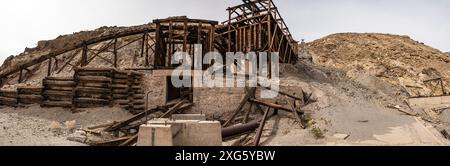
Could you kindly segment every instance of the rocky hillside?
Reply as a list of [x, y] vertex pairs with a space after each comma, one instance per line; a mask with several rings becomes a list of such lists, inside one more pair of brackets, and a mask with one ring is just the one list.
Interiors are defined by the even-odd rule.
[[[119, 34], [145, 30], [153, 28], [154, 24], [144, 24], [144, 25], [125, 27], [102, 27], [92, 31], [82, 31], [67, 35], [63, 35], [53, 40], [43, 41], [39, 41], [37, 47], [33, 48], [26, 48], [24, 52], [19, 55], [8, 57], [0, 68], [0, 73], [16, 69], [21, 65], [34, 62], [37, 59], [48, 54], [56, 52], [65, 52], [64, 50], [82, 45], [84, 41], [89, 41], [97, 38]], [[145, 59], [139, 56], [141, 51], [142, 40], [137, 40], [137, 38], [142, 38], [142, 34], [138, 34], [117, 39], [117, 44], [122, 47], [118, 52], [118, 64], [120, 68], [133, 67], [139, 67], [145, 65]], [[24, 79], [22, 84], [17, 84], [18, 80], [18, 73], [13, 74], [3, 79], [5, 85], [1, 88], [13, 89], [19, 86], [25, 86], [40, 85], [42, 80], [46, 75], [48, 61], [45, 61], [28, 68], [32, 73]], [[72, 63], [79, 63], [81, 60], [81, 51], [72, 51], [59, 55], [57, 58], [58, 64], [62, 64], [72, 59]], [[68, 66], [61, 70], [55, 71], [57, 68], [53, 68], [53, 76], [68, 76], [73, 75], [73, 66]], [[110, 67], [111, 63], [100, 58], [96, 58], [86, 67]], [[109, 41], [97, 43], [89, 46], [90, 49], [100, 49], [109, 43]], [[113, 56], [111, 50], [110, 52], [102, 53], [102, 56], [109, 57]], [[71, 58], [73, 53], [77, 56]]]
[[416, 41], [407, 36], [400, 36], [396, 35], [367, 33], [363, 34], [353, 33], [342, 33], [331, 35], [306, 44], [306, 48], [313, 58], [314, 62], [319, 65], [330, 67], [345, 71], [349, 77], [354, 79], [359, 82], [371, 82], [376, 85], [373, 80], [381, 80], [398, 89], [408, 96], [419, 96], [442, 95], [443, 93], [439, 81], [428, 81], [434, 79], [439, 78], [443, 79], [446, 92], [450, 92], [450, 57], [438, 50]]
[[41, 56], [49, 53], [58, 51], [68, 47], [72, 47], [81, 44], [85, 41], [99, 37], [122, 32], [135, 30], [148, 28], [154, 24], [145, 24], [143, 25], [127, 27], [103, 27], [96, 29], [92, 31], [83, 31], [57, 37], [56, 39], [39, 41], [35, 48], [25, 48], [24, 52], [16, 56], [11, 56], [6, 59], [3, 64], [0, 68], [0, 71], [8, 68], [12, 68], [20, 64], [26, 63], [32, 60]]

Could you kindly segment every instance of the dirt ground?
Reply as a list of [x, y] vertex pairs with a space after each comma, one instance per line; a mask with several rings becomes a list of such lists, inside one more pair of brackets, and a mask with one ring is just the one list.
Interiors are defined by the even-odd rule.
[[0, 133], [2, 133], [0, 137], [0, 146], [83, 146], [85, 145], [77, 142], [70, 141], [67, 139], [76, 129], [118, 121], [131, 117], [131, 114], [119, 108], [101, 108], [91, 109], [87, 111], [73, 114], [68, 110], [61, 108], [41, 108], [37, 105], [36, 105], [25, 108], [0, 108]]
[[[309, 114], [312, 118], [307, 129], [302, 129], [290, 113], [280, 112], [279, 115], [273, 117], [268, 121], [263, 133], [261, 143], [266, 146], [306, 146], [310, 145], [329, 146], [351, 145], [378, 146], [406, 146], [417, 145], [421, 146], [428, 145], [450, 145], [448, 140], [443, 137], [434, 126], [418, 117], [409, 116], [395, 110], [385, 107], [389, 104], [402, 104], [402, 97], [391, 94], [387, 95], [381, 91], [389, 91], [389, 86], [383, 87], [386, 89], [370, 90], [376, 88], [366, 85], [362, 85], [357, 81], [347, 78], [345, 74], [304, 63], [293, 66], [284, 67], [281, 80], [282, 85], [301, 88], [306, 92], [311, 93], [317, 102], [301, 108]], [[251, 145], [254, 134], [250, 134], [224, 143], [226, 145]]]

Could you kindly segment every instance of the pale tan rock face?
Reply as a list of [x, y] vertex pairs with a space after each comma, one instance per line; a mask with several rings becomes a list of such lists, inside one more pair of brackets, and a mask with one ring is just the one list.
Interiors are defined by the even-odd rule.
[[366, 33], [362, 34], [354, 33], [342, 33], [328, 36], [307, 44], [307, 49], [312, 55], [315, 63], [323, 66], [336, 68], [348, 72], [351, 79], [356, 73], [362, 73], [374, 76], [390, 84], [407, 91], [410, 96], [421, 96], [442, 95], [442, 89], [438, 82], [427, 82], [427, 80], [438, 78], [442, 78], [444, 82], [446, 91], [450, 90], [450, 61], [450, 56], [438, 50], [425, 45], [406, 36], [402, 36], [386, 34], [376, 34]]

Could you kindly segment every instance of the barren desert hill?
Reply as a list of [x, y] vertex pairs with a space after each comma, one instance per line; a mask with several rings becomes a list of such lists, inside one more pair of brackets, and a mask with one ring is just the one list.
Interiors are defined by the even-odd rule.
[[94, 30], [88, 30], [77, 32], [70, 34], [62, 35], [52, 40], [44, 40], [37, 42], [37, 46], [34, 48], [25, 48], [24, 52], [16, 56], [11, 56], [6, 59], [3, 64], [0, 68], [0, 71], [9, 69], [25, 63], [29, 62], [42, 56], [53, 52], [57, 52], [63, 50], [67, 48], [76, 46], [81, 44], [86, 41], [108, 35], [122, 33], [120, 32], [137, 31], [143, 29], [149, 29], [154, 24], [148, 23], [150, 24], [146, 24], [134, 26], [119, 27], [115, 26], [108, 27], [106, 26], [98, 28]]
[[380, 79], [402, 90], [407, 92], [409, 96], [419, 96], [442, 95], [442, 90], [435, 81], [427, 82], [437, 78], [443, 79], [446, 92], [449, 92], [450, 88], [450, 57], [441, 51], [414, 40], [407, 36], [373, 33], [340, 33], [333, 34], [306, 44], [306, 48], [313, 58], [314, 63], [320, 65], [345, 71], [350, 78], [358, 79], [362, 75], [367, 75], [375, 79]]

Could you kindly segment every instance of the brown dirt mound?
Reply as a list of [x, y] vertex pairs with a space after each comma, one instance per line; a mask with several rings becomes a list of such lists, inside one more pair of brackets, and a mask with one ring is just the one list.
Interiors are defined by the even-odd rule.
[[450, 92], [450, 57], [440, 51], [413, 40], [407, 36], [400, 36], [396, 35], [367, 33], [362, 34], [356, 33], [341, 33], [325, 37], [307, 44], [307, 49], [312, 56], [315, 63], [324, 66], [331, 67], [345, 71], [350, 78], [359, 79], [361, 73], [367, 76], [375, 77], [384, 81], [407, 92], [411, 96], [421, 96], [442, 95], [442, 89], [439, 83], [436, 81], [427, 82], [427, 80], [438, 78], [443, 79], [446, 92]]

